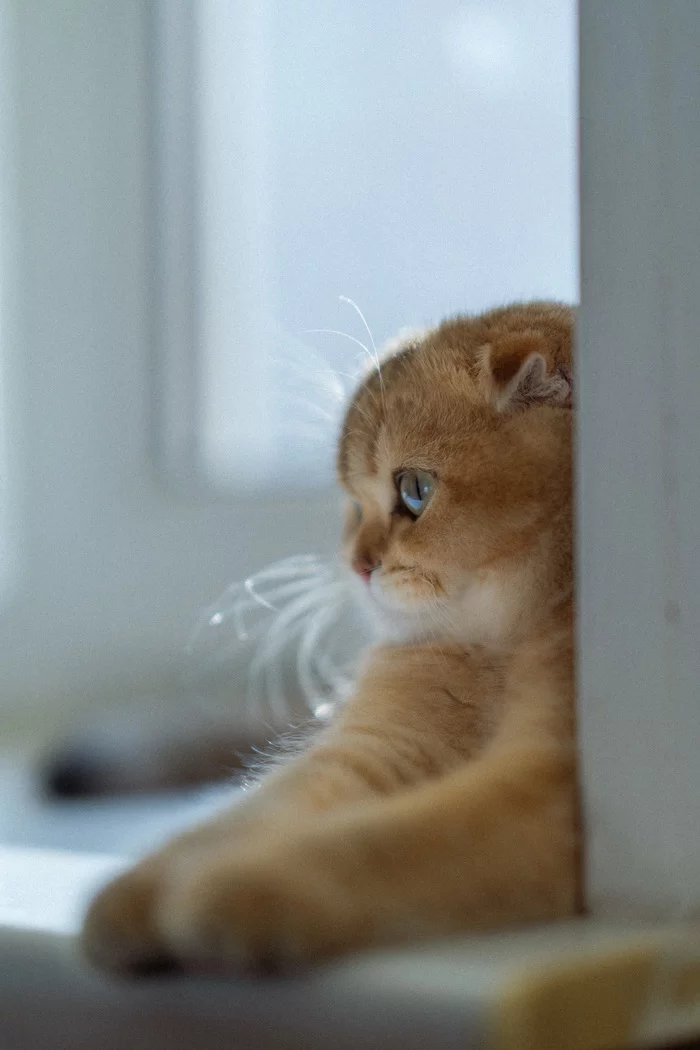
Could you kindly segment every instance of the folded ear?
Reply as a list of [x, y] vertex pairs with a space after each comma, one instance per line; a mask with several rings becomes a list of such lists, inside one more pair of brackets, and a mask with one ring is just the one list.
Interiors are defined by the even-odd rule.
[[495, 343], [484, 346], [482, 351], [483, 376], [487, 397], [498, 411], [521, 410], [529, 406], [547, 404], [563, 407], [570, 407], [572, 402], [571, 370], [562, 365], [552, 368], [548, 365], [545, 339], [536, 333], [519, 333], [502, 337]]

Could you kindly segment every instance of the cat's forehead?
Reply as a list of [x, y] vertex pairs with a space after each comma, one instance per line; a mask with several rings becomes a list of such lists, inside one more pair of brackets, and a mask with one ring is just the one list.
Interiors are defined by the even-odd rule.
[[432, 357], [428, 345], [403, 349], [372, 372], [357, 393], [347, 412], [340, 441], [338, 463], [340, 478], [353, 492], [362, 486], [365, 479], [384, 478], [389, 473], [408, 466], [429, 470], [438, 465], [455, 435], [467, 431], [478, 402], [478, 388], [468, 372]]
[[367, 375], [348, 408], [341, 433], [338, 454], [339, 475], [344, 484], [362, 475], [375, 476], [389, 463], [395, 469], [408, 466], [430, 469], [431, 458], [439, 463], [441, 457], [472, 447], [469, 435], [499, 429], [500, 402], [494, 397], [490, 362], [496, 347], [500, 351], [499, 364], [510, 366], [516, 345], [520, 354], [535, 352], [555, 376], [559, 387], [570, 372], [574, 310], [558, 303], [535, 302], [502, 307], [478, 316], [454, 318], [429, 331], [397, 340], [389, 346], [389, 355]]

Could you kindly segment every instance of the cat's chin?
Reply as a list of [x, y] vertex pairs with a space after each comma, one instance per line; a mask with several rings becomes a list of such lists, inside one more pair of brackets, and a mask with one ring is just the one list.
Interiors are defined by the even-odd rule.
[[385, 644], [417, 644], [435, 640], [434, 624], [428, 608], [419, 606], [411, 607], [385, 592], [378, 586], [372, 586], [367, 591], [366, 600], [379, 642]]
[[348, 585], [355, 600], [371, 623], [375, 641], [380, 644], [397, 645], [420, 644], [437, 641], [436, 633], [436, 616], [431, 601], [408, 603], [399, 596], [384, 588], [376, 575], [371, 581], [369, 586], [353, 574], [348, 573]]
[[379, 642], [383, 644], [405, 645], [418, 644], [430, 640], [426, 631], [420, 620], [415, 616], [395, 610], [378, 609], [373, 611], [373, 617]]

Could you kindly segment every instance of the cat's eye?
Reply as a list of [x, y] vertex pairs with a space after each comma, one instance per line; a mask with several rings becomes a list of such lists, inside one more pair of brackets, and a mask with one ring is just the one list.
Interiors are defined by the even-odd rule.
[[422, 513], [433, 495], [435, 484], [433, 476], [425, 471], [415, 470], [404, 470], [398, 476], [396, 481], [401, 501], [407, 510], [416, 518]]

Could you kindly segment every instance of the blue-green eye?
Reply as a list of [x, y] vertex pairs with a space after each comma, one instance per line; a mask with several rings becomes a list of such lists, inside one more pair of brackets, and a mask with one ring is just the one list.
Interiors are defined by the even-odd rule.
[[423, 511], [433, 495], [435, 484], [433, 476], [425, 471], [413, 470], [407, 470], [400, 473], [397, 478], [397, 485], [401, 501], [413, 516], [417, 518]]

